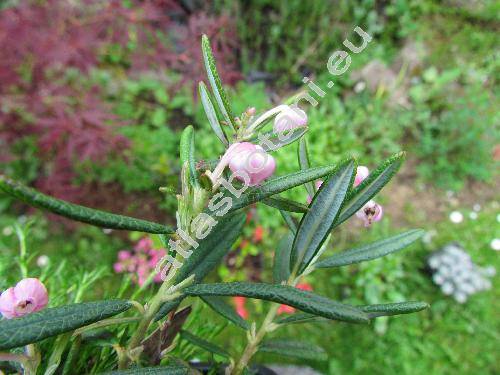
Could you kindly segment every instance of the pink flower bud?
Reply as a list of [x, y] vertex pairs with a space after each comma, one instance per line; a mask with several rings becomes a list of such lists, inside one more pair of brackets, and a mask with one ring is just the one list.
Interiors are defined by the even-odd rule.
[[273, 127], [275, 133], [281, 133], [287, 130], [291, 130], [295, 128], [301, 127], [305, 127], [308, 121], [306, 113], [298, 107], [293, 107], [287, 106], [275, 117], [274, 124], [274, 129]]
[[383, 215], [383, 210], [382, 206], [378, 204], [374, 201], [370, 199], [356, 214], [356, 216], [361, 219], [364, 223], [365, 227], [369, 227], [373, 222], [377, 222], [381, 220]]
[[38, 311], [44, 308], [48, 302], [48, 294], [44, 285], [37, 278], [28, 278], [22, 280], [14, 287], [9, 288], [0, 295], [0, 312], [6, 319], [10, 319], [20, 317], [30, 313]]
[[244, 142], [240, 143], [237, 143], [231, 146], [227, 153], [229, 167], [237, 179], [246, 183], [250, 186], [254, 186], [259, 184], [274, 173], [276, 167], [274, 158], [270, 155], [261, 147], [248, 142]]
[[358, 186], [369, 174], [369, 169], [365, 166], [358, 166], [354, 182], [354, 187]]

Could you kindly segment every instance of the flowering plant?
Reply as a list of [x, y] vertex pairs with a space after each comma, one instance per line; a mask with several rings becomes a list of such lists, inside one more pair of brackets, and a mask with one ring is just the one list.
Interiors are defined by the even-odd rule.
[[[35, 373], [41, 359], [34, 344], [49, 337], [60, 335], [67, 337], [49, 358], [52, 373], [60, 364], [65, 345], [85, 332], [108, 326], [125, 325], [130, 326], [113, 347], [119, 373], [132, 366], [135, 373], [187, 373], [194, 370], [190, 364], [169, 354], [175, 336], [180, 333], [182, 338], [225, 359], [224, 370], [231, 375], [245, 372], [254, 354], [263, 351], [313, 358], [324, 358], [324, 351], [301, 341], [266, 340], [264, 336], [287, 324], [317, 321], [342, 321], [352, 323], [366, 323], [378, 317], [420, 311], [428, 306], [422, 302], [406, 302], [376, 305], [350, 306], [316, 294], [303, 278], [311, 272], [375, 259], [402, 249], [423, 235], [421, 230], [413, 230], [363, 246], [324, 257], [332, 231], [355, 214], [368, 226], [382, 217], [382, 207], [371, 199], [393, 178], [403, 161], [404, 153], [392, 156], [370, 174], [351, 157], [335, 165], [310, 167], [305, 135], [307, 128], [307, 114], [295, 106], [281, 105], [256, 116], [255, 109], [251, 107], [238, 117], [234, 116], [218, 75], [208, 39], [205, 35], [202, 40], [202, 51], [210, 88], [200, 81], [199, 93], [211, 127], [226, 149], [218, 161], [196, 161], [194, 131], [190, 125], [183, 131], [180, 144], [181, 190], [177, 197], [177, 228], [80, 206], [50, 197], [0, 175], [0, 189], [29, 204], [75, 220], [110, 229], [139, 231], [159, 235], [164, 248], [155, 250], [147, 239], [140, 242], [132, 252], [119, 252], [115, 271], [136, 273], [140, 289], [162, 279], [154, 297], [142, 302], [121, 299], [80, 303], [43, 309], [47, 301], [47, 293], [38, 280], [23, 281], [1, 294], [0, 309], [5, 318], [0, 322], [0, 350], [8, 350], [27, 345], [26, 353], [0, 352], [0, 359], [20, 362], [27, 373]], [[228, 283], [204, 283], [205, 276], [224, 258], [240, 235], [246, 220], [244, 209], [257, 202], [279, 209], [289, 231], [279, 242], [274, 257], [273, 280], [267, 283], [232, 282]], [[247, 343], [242, 353], [231, 353], [206, 340], [180, 328], [190, 310], [179, 306], [190, 303], [190, 298], [199, 298], [224, 318], [247, 332]], [[300, 171], [272, 178], [278, 167], [271, 153], [296, 141]], [[248, 316], [243, 297], [274, 302], [259, 325]], [[308, 205], [281, 197], [280, 193], [304, 185], [311, 199]], [[113, 317], [133, 307], [137, 308], [138, 314], [128, 317]], [[237, 297], [237, 312], [226, 302], [223, 297]], [[33, 284], [33, 294], [25, 287], [21, 283]], [[266, 126], [274, 120], [273, 130], [265, 131]], [[147, 366], [162, 365], [154, 370]]]

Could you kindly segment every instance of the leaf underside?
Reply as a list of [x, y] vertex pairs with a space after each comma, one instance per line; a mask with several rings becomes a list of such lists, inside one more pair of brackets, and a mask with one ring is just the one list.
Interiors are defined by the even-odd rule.
[[364, 323], [368, 322], [368, 316], [357, 308], [336, 302], [316, 294], [289, 286], [258, 283], [244, 283], [236, 282], [234, 283], [200, 284], [191, 286], [184, 289], [184, 293], [191, 296], [240, 296], [265, 300], [287, 305], [294, 307], [302, 311], [334, 320], [338, 320], [356, 323]]
[[121, 215], [106, 212], [71, 203], [51, 197], [33, 189], [16, 182], [0, 174], [0, 190], [32, 206], [43, 209], [70, 219], [110, 229], [137, 231], [158, 234], [169, 234], [174, 233], [173, 229], [161, 224], [156, 223]]
[[408, 246], [419, 238], [424, 234], [424, 231], [419, 229], [415, 229], [378, 241], [359, 247], [343, 251], [339, 253], [318, 262], [313, 266], [317, 268], [326, 268], [343, 266], [371, 260], [385, 256], [403, 249]]
[[39, 312], [33, 313], [20, 318], [0, 321], [0, 350], [9, 349], [40, 341], [46, 338], [61, 334], [116, 315], [129, 309], [131, 306], [130, 302], [123, 300], [107, 300], [103, 301], [81, 303], [46, 309]]

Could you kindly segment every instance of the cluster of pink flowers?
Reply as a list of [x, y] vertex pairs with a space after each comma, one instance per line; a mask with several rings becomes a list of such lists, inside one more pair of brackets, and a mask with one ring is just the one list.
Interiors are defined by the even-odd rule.
[[[243, 319], [248, 319], [249, 314], [246, 308], [246, 297], [237, 296], [232, 298], [237, 312]], [[278, 315], [285, 314], [291, 314], [295, 312], [295, 308], [283, 304], [278, 307], [277, 313]], [[295, 286], [298, 289], [309, 291], [312, 291], [312, 287], [310, 284], [303, 282], [305, 283], [299, 283]]]
[[[115, 272], [120, 273], [127, 273], [132, 274], [133, 280], [142, 286], [156, 266], [160, 259], [166, 255], [166, 250], [162, 248], [155, 249], [153, 242], [150, 238], [144, 237], [134, 246], [133, 251], [125, 250], [118, 251], [118, 260], [113, 266]], [[154, 278], [154, 282], [162, 282], [159, 272]]]
[[48, 293], [46, 287], [37, 278], [27, 278], [20, 281], [14, 286], [4, 291], [0, 296], [0, 312], [4, 318], [9, 319], [21, 317], [27, 314], [42, 310], [48, 304]]
[[[365, 227], [369, 227], [373, 222], [377, 222], [381, 220], [383, 215], [383, 209], [381, 205], [370, 199], [356, 214], [356, 216], [363, 221]], [[362, 183], [362, 181], [368, 177], [369, 173], [369, 169], [364, 166], [358, 166], [355, 178], [354, 185], [355, 187]]]
[[[275, 173], [276, 165], [275, 159], [260, 146], [249, 142], [238, 142], [233, 144], [228, 148], [215, 169], [212, 174], [213, 179], [217, 180], [226, 166], [233, 172], [235, 178], [243, 182], [249, 186], [254, 186], [258, 185]], [[292, 108], [288, 106], [284, 106], [275, 118], [273, 128], [275, 133], [284, 133], [295, 128], [307, 126], [307, 116], [304, 111], [297, 108]], [[250, 108], [247, 112], [250, 116], [255, 112], [254, 108]]]

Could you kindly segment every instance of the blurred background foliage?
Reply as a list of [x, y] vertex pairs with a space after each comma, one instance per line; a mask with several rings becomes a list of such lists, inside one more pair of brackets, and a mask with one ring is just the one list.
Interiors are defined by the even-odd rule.
[[[179, 174], [178, 145], [180, 129], [193, 123], [199, 159], [213, 160], [223, 150], [211, 131], [195, 92], [196, 83], [204, 78], [199, 42], [202, 32], [209, 36], [236, 115], [253, 105], [259, 113], [303, 90], [302, 77], [307, 76], [324, 89], [331, 78], [325, 66], [330, 54], [341, 47], [357, 24], [374, 37], [364, 52], [353, 56], [351, 66], [315, 108], [309, 108], [309, 141], [313, 165], [336, 161], [351, 153], [371, 169], [387, 156], [404, 148], [409, 159], [395, 182], [379, 198], [385, 206], [385, 219], [368, 232], [355, 223], [337, 233], [331, 243], [337, 250], [412, 227], [424, 227], [434, 236], [399, 255], [317, 276], [308, 280], [319, 292], [357, 303], [375, 303], [405, 299], [428, 300], [433, 307], [424, 313], [377, 321], [376, 325], [352, 330], [345, 325], [291, 325], [286, 335], [307, 336], [327, 349], [330, 359], [325, 363], [307, 363], [326, 373], [418, 374], [497, 373], [494, 353], [499, 331], [497, 277], [490, 292], [479, 294], [463, 306], [441, 295], [423, 269], [428, 253], [451, 241], [459, 241], [479, 265], [499, 264], [489, 242], [500, 236], [498, 218], [499, 104], [499, 56], [500, 6], [496, 0], [280, 1], [114, 0], [110, 1], [12, 0], [0, 2], [0, 171], [57, 197], [114, 211], [172, 223], [176, 202], [174, 194], [160, 195], [159, 186], [176, 188]], [[54, 220], [0, 195], [0, 290], [17, 280], [14, 257], [18, 250], [13, 224], [33, 221], [29, 238], [31, 274], [47, 279], [53, 306], [80, 293], [73, 287], [84, 279], [100, 283], [84, 293], [87, 301], [105, 296], [128, 295], [134, 290], [128, 279], [113, 274], [112, 265], [119, 250], [138, 238]], [[261, 206], [251, 209], [243, 238], [214, 277], [227, 281], [267, 279], [273, 252], [284, 227], [282, 218]], [[209, 328], [199, 334], [221, 335], [230, 345], [242, 345], [241, 332], [217, 326], [223, 322], [201, 305], [189, 319], [205, 319]], [[295, 148], [291, 145], [277, 152], [278, 175], [296, 170]], [[456, 225], [447, 219], [451, 211], [460, 211], [465, 219]], [[207, 360], [206, 354], [181, 345], [185, 353]], [[305, 191], [295, 191], [290, 197], [302, 202], [306, 199]], [[50, 257], [48, 266], [37, 262], [41, 254]], [[279, 362], [281, 358], [260, 356], [262, 362]], [[257, 303], [248, 309], [257, 313], [264, 307]], [[101, 354], [104, 370], [110, 353]]]

